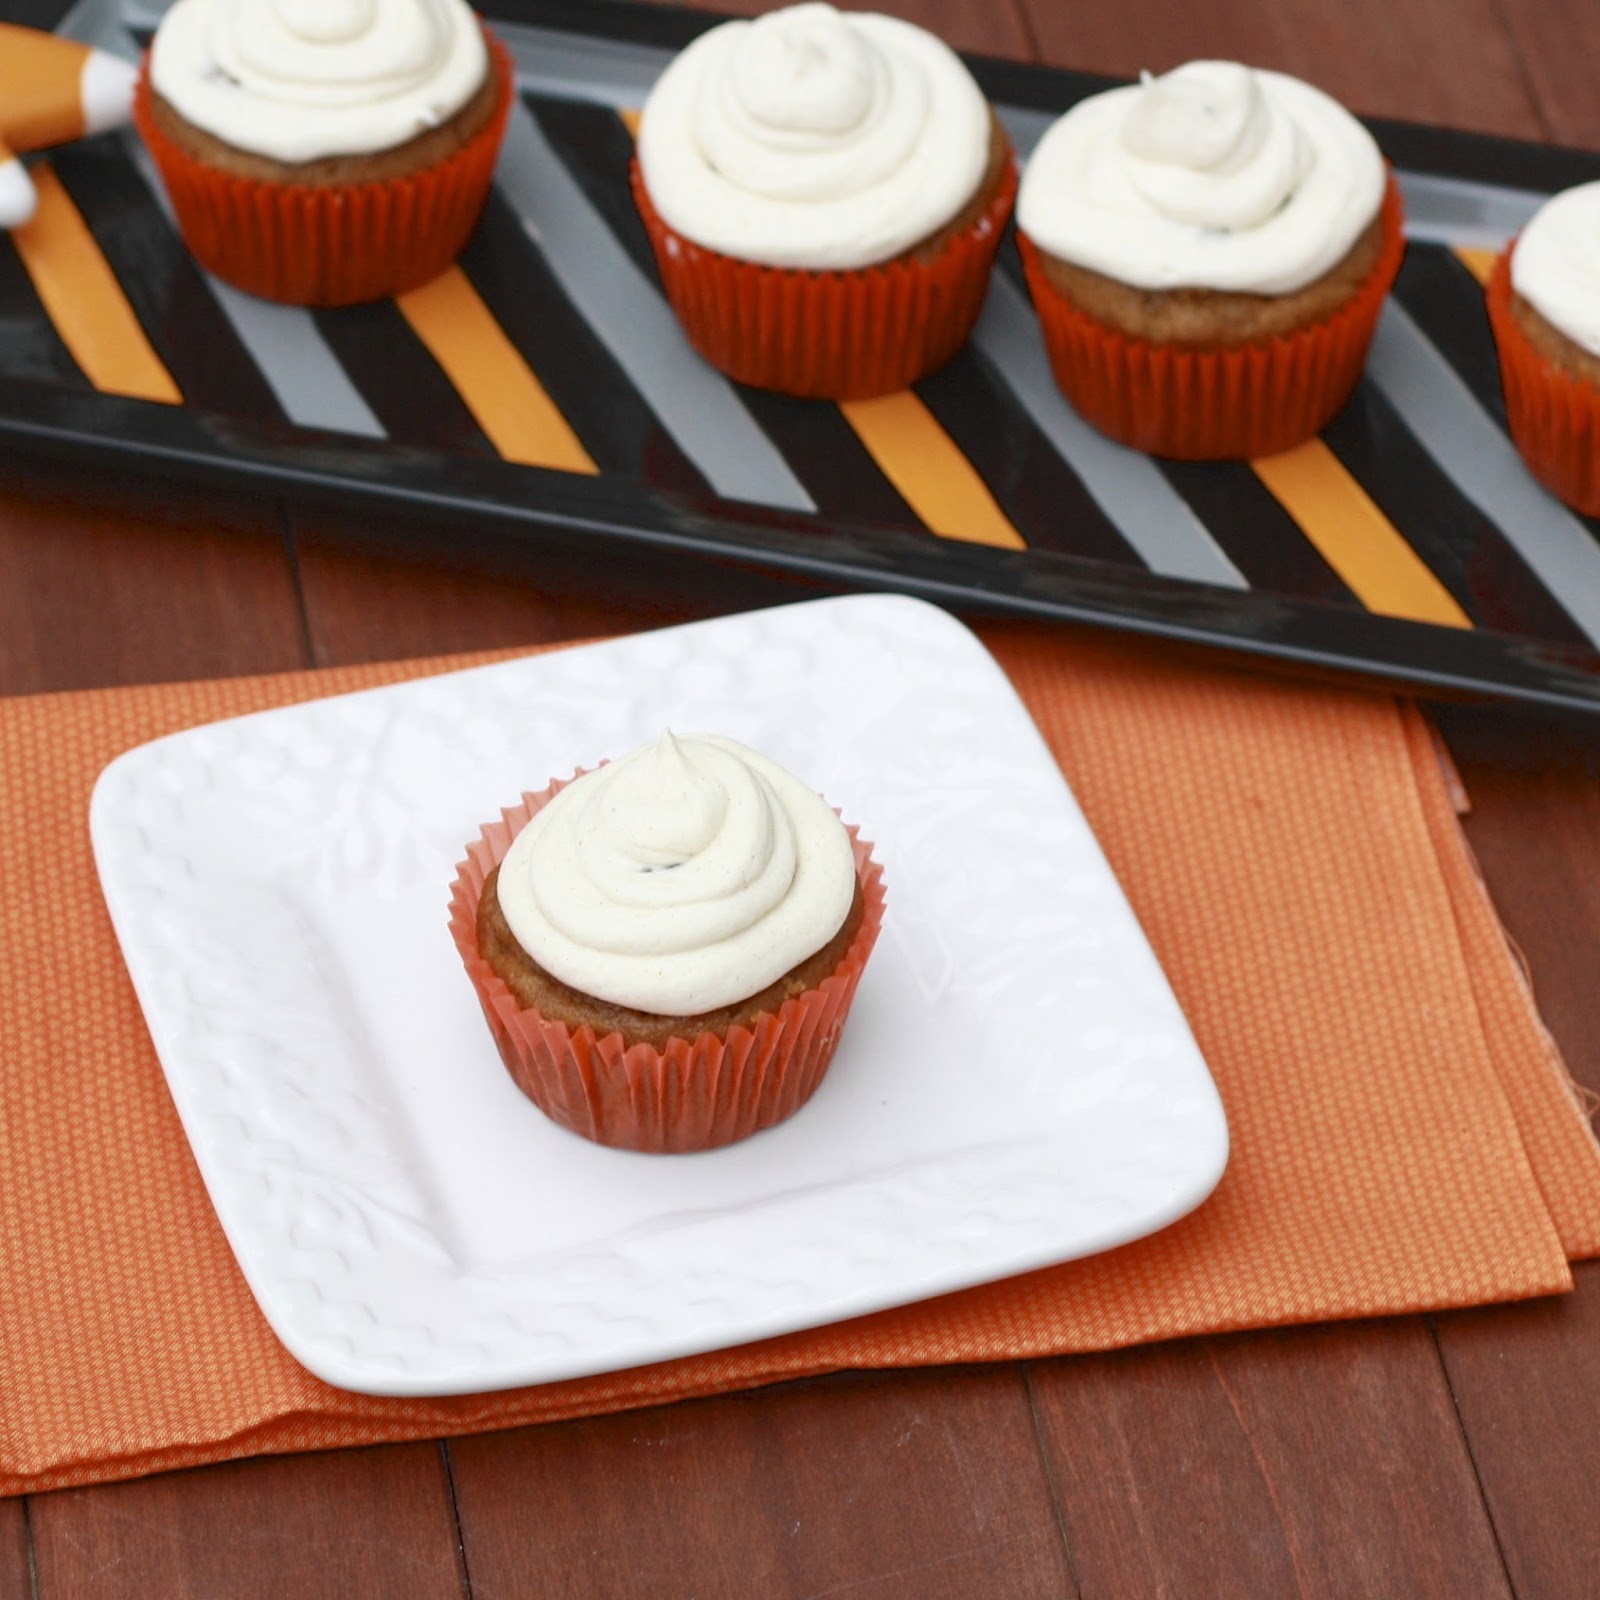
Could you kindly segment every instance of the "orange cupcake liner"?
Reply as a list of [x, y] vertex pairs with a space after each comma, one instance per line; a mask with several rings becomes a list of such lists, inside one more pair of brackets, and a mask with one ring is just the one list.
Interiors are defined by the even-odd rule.
[[650, 239], [667, 299], [694, 347], [711, 365], [741, 383], [804, 397], [843, 400], [868, 398], [900, 390], [946, 363], [966, 341], [982, 307], [992, 264], [1015, 200], [1018, 182], [1015, 160], [1009, 158], [994, 196], [977, 220], [927, 262], [903, 259], [850, 271], [786, 269], [742, 261], [696, 245], [669, 227], [651, 204], [636, 158], [629, 171], [634, 198]]
[[1486, 305], [1499, 356], [1503, 392], [1511, 437], [1532, 474], [1555, 496], [1582, 514], [1600, 517], [1600, 388], [1562, 369], [1537, 349], [1512, 312], [1511, 256], [1515, 241], [1498, 257], [1486, 288]]
[[476, 916], [484, 884], [531, 818], [573, 779], [526, 796], [470, 844], [452, 887], [450, 929], [505, 1066], [518, 1086], [557, 1124], [603, 1145], [652, 1152], [689, 1152], [733, 1143], [790, 1117], [812, 1096], [832, 1060], [861, 975], [881, 927], [886, 900], [882, 870], [855, 828], [849, 828], [866, 914], [839, 965], [819, 986], [756, 1018], [754, 1026], [670, 1039], [663, 1048], [641, 1043], [628, 1048], [619, 1033], [598, 1037], [589, 1024], [575, 1029], [520, 1004], [479, 951]]
[[1385, 298], [1398, 273], [1404, 250], [1403, 209], [1397, 182], [1390, 175], [1381, 211], [1383, 239], [1378, 261], [1357, 291], [1323, 320], [1270, 340], [1233, 346], [1185, 346], [1144, 341], [1098, 322], [1048, 283], [1038, 247], [1019, 230], [1017, 237], [1027, 281], [1058, 387], [1081, 416], [1110, 438], [1147, 453], [1177, 459], [1245, 459], [1283, 452], [1315, 435], [1345, 404], [1359, 380]]
[[482, 130], [453, 154], [406, 177], [341, 185], [296, 185], [234, 176], [200, 162], [167, 137], [154, 122], [147, 52], [135, 93], [134, 122], [157, 163], [186, 246], [200, 263], [224, 281], [266, 299], [303, 306], [337, 306], [383, 298], [423, 284], [440, 274], [459, 254], [475, 226], [487, 197], [515, 91], [511, 57], [486, 28], [491, 68], [501, 88], [498, 109]]

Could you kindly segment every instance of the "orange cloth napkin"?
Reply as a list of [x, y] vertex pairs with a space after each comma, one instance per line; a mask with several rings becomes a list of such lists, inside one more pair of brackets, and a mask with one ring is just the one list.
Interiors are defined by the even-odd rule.
[[0, 701], [0, 1296], [0, 1493], [26, 1492], [238, 1456], [449, 1434], [630, 1407], [836, 1369], [1037, 1356], [1218, 1330], [1455, 1306], [1569, 1289], [1568, 1259], [1600, 1253], [1600, 1156], [1469, 858], [1429, 730], [1415, 710], [1388, 699], [1150, 662], [1135, 647], [1018, 624], [983, 630], [1069, 777], [1167, 971], [1220, 1087], [1232, 1133], [1231, 1165], [1211, 1201], [1167, 1231], [1112, 1253], [831, 1327], [650, 1367], [519, 1391], [428, 1401], [375, 1399], [331, 1389], [298, 1367], [266, 1328], [214, 1220], [119, 956], [89, 854], [85, 808], [96, 773], [125, 747], [199, 722], [485, 660], [418, 663]]

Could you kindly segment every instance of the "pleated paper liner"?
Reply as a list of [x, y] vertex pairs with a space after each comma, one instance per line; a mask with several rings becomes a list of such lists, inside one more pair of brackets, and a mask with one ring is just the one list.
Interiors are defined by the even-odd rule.
[[654, 1152], [700, 1151], [735, 1142], [791, 1117], [815, 1093], [835, 1052], [863, 969], [880, 932], [886, 899], [882, 870], [855, 828], [849, 828], [865, 910], [860, 927], [837, 967], [820, 985], [758, 1017], [752, 1029], [736, 1024], [723, 1034], [705, 1032], [693, 1039], [674, 1037], [661, 1047], [643, 1043], [627, 1047], [619, 1033], [599, 1038], [588, 1024], [575, 1030], [519, 1003], [481, 954], [475, 929], [483, 886], [522, 829], [571, 779], [530, 795], [470, 844], [452, 888], [450, 928], [506, 1068], [522, 1090], [556, 1123], [603, 1145]]
[[664, 292], [692, 344], [709, 363], [737, 381], [798, 396], [842, 400], [868, 398], [900, 390], [946, 363], [965, 342], [981, 310], [991, 267], [1014, 203], [1018, 182], [1015, 160], [1009, 159], [989, 204], [977, 220], [928, 262], [904, 258], [855, 270], [801, 271], [742, 261], [696, 245], [669, 227], [650, 202], [637, 159], [629, 171], [633, 194], [654, 251]]
[[1076, 410], [1102, 433], [1137, 450], [1176, 459], [1245, 459], [1283, 452], [1315, 435], [1343, 406], [1358, 382], [1386, 295], [1397, 275], [1404, 249], [1402, 202], [1391, 175], [1381, 211], [1383, 241], [1377, 263], [1358, 291], [1326, 318], [1295, 332], [1258, 343], [1211, 347], [1161, 344], [1132, 337], [1091, 317], [1051, 285], [1045, 276], [1037, 245], [1018, 230], [1018, 244], [1056, 382]]
[[490, 120], [472, 139], [445, 158], [404, 177], [338, 185], [295, 185], [234, 176], [197, 160], [159, 130], [152, 113], [148, 55], [141, 73], [135, 100], [135, 121], [159, 168], [186, 245], [201, 264], [230, 284], [269, 300], [304, 306], [336, 306], [378, 299], [427, 283], [458, 257], [486, 202], [515, 90], [511, 58], [503, 46], [485, 29], [491, 71], [499, 82], [499, 105]]
[[1560, 500], [1584, 515], [1600, 516], [1600, 387], [1562, 369], [1536, 348], [1513, 313], [1510, 262], [1514, 242], [1497, 260], [1486, 289], [1486, 304], [1499, 355], [1503, 391], [1511, 437], [1533, 475]]

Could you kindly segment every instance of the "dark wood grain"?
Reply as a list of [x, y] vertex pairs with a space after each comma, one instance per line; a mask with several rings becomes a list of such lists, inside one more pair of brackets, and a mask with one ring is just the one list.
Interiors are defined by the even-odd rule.
[[500, 1600], [610, 1600], [623, 1595], [692, 1595], [701, 1600], [856, 1593], [878, 1600], [970, 1600], [971, 1596], [1060, 1597], [1074, 1592], [1019, 1368], [1010, 1366], [906, 1374], [891, 1378], [843, 1376], [632, 1414], [459, 1441], [451, 1449], [468, 1570], [475, 1594]]
[[1578, 1291], [1570, 1297], [1528, 1305], [1489, 1308], [1437, 1317], [1437, 1336], [1516, 1594], [1528, 1600], [1592, 1600], [1600, 1583], [1600, 1518], [1596, 1514], [1600, 1467], [1600, 1262], [1577, 1266]]
[[0, 1501], [0, 1600], [33, 1600], [30, 1568], [27, 1508], [23, 1500]]
[[293, 515], [310, 644], [317, 664], [326, 665], [609, 635], [803, 599], [826, 592], [801, 580], [694, 561], [668, 553], [591, 548], [568, 542], [493, 544], [464, 531], [456, 556], [441, 556], [438, 530], [417, 530], [400, 520], [356, 522], [329, 512], [300, 508]]
[[[1438, 1343], [1516, 1591], [1543, 1600], [1571, 1600], [1595, 1594], [1600, 1564], [1600, 1520], [1593, 1514], [1600, 1475], [1600, 1263], [1577, 1267], [1578, 1291], [1563, 1300], [1440, 1316], [1435, 1320]], [[1473, 804], [1466, 831], [1508, 931], [1528, 962], [1539, 1007], [1578, 1083], [1600, 1093], [1600, 1030], [1595, 1029], [1600, 927], [1600, 733], [1492, 711], [1454, 709], [1438, 713]]]
[[1179, 6], [1168, 0], [1121, 0], [1111, 5], [1063, 5], [1054, 0], [1023, 0], [1041, 59], [1051, 65], [1132, 76], [1143, 70], [1163, 71], [1191, 59], [1220, 57], [1284, 71], [1310, 80], [1358, 111], [1487, 132], [1539, 138], [1544, 128], [1517, 54], [1502, 25], [1497, 0], [1354, 0], [1331, 6], [1323, 0], [1207, 0]]
[[1596, 96], [1594, 63], [1600, 58], [1600, 9], [1585, 0], [1502, 0], [1497, 9], [1539, 111], [1544, 132], [1551, 140], [1590, 149], [1600, 148], [1600, 97]]
[[0, 465], [0, 694], [147, 681], [171, 680], [293, 668], [306, 663], [302, 620], [277, 508], [191, 489], [107, 476], [102, 478], [23, 464], [13, 459]]
[[329, 1596], [383, 1596], [387, 1600], [459, 1600], [465, 1590], [448, 1481], [440, 1446], [423, 1444], [282, 1458], [161, 1475], [129, 1483], [31, 1497], [30, 1507], [40, 1600], [323, 1600]]
[[1359, 1596], [1499, 1600], [1511, 1593], [1475, 1483], [1473, 1469], [1427, 1329], [1419, 1318], [1377, 1324], [1294, 1330], [1174, 1344], [1108, 1356], [1035, 1364], [1030, 1370], [1041, 1426], [1083, 1600], [1230, 1595], [1329, 1600]]
[[1600, 1095], [1600, 1031], [1595, 1028], [1600, 914], [1600, 731], [1542, 721], [1501, 711], [1443, 708], [1437, 713], [1473, 805], [1465, 821], [1467, 835], [1510, 936], [1528, 960], [1540, 1012], [1562, 1046], [1569, 1070], [1578, 1082]]

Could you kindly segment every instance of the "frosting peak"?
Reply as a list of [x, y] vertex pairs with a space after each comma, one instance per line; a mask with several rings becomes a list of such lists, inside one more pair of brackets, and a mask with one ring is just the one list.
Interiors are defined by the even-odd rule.
[[1146, 78], [1121, 133], [1123, 166], [1133, 187], [1162, 214], [1203, 228], [1236, 229], [1257, 226], [1280, 208], [1302, 175], [1308, 155], [1303, 136], [1281, 107], [1270, 102], [1254, 72], [1233, 62], [1196, 62], [1159, 78]]
[[756, 994], [828, 942], [843, 924], [855, 891], [854, 857], [848, 834], [827, 803], [780, 767], [729, 738], [665, 734], [656, 742], [576, 779], [537, 814], [514, 842], [499, 871], [498, 894], [509, 928], [530, 957], [560, 981], [599, 999], [660, 1015], [686, 1016], [717, 1009]]
[[828, 6], [803, 6], [788, 14], [771, 14], [753, 22], [735, 43], [729, 81], [741, 104], [751, 117], [770, 128], [836, 135], [855, 127], [866, 116], [881, 85], [882, 58]]
[[695, 111], [694, 137], [718, 174], [738, 189], [781, 202], [821, 202], [855, 195], [890, 179], [905, 164], [925, 119], [927, 88], [924, 75], [914, 62], [895, 62], [829, 6], [818, 3], [768, 15], [744, 28], [733, 41], [725, 72], [709, 84]]
[[1511, 259], [1511, 277], [1513, 289], [1563, 335], [1591, 353], [1600, 356], [1600, 181], [1565, 189], [1541, 206], [1517, 240]]
[[463, 0], [178, 0], [159, 27], [151, 54], [151, 80], [158, 93], [190, 122], [237, 147], [289, 163], [392, 148], [454, 115], [479, 89], [488, 68], [481, 27]]
[[272, 0], [271, 8], [289, 34], [320, 43], [343, 42], [359, 36], [370, 27], [377, 10], [377, 0]]
[[647, 873], [680, 866], [694, 857], [712, 841], [727, 812], [728, 796], [710, 774], [699, 771], [669, 729], [627, 769], [619, 772], [599, 812], [599, 822], [611, 847], [638, 871]]
[[1018, 225], [1051, 254], [1148, 290], [1187, 287], [1269, 294], [1291, 293], [1333, 268], [1378, 213], [1386, 180], [1382, 158], [1367, 131], [1332, 99], [1299, 80], [1230, 62], [1199, 61], [1080, 102], [1048, 129], [1024, 175], [1018, 202]]
[[988, 161], [989, 108], [961, 62], [943, 43], [916, 26], [876, 14], [844, 13], [817, 2], [710, 29], [670, 63], [646, 100], [639, 129], [639, 158], [652, 203], [667, 223], [690, 240], [741, 259], [806, 269], [851, 268], [889, 259], [934, 233], [974, 195]]

